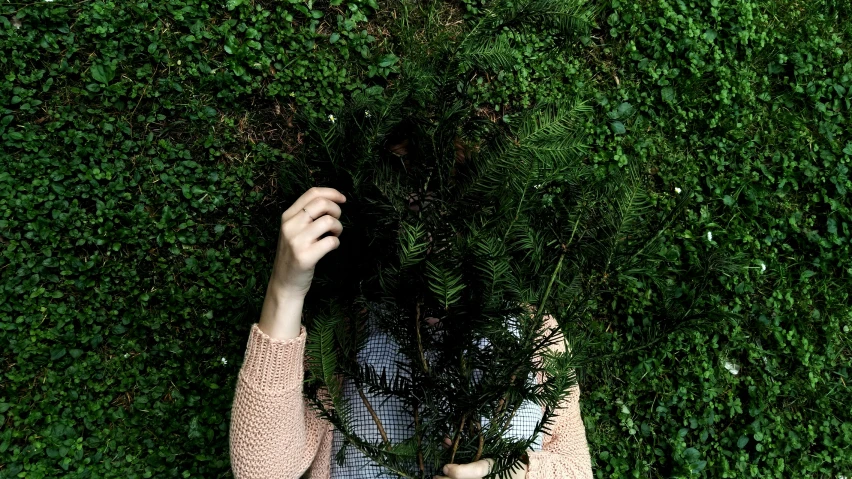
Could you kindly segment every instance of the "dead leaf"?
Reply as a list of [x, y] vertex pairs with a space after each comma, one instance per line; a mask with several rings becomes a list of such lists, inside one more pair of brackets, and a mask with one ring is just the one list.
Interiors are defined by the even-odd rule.
[[457, 163], [464, 163], [468, 155], [468, 149], [461, 137], [457, 136], [454, 141], [455, 153], [455, 159]]
[[405, 139], [399, 143], [394, 145], [389, 146], [388, 148], [390, 152], [397, 156], [404, 156], [408, 154], [409, 139]]

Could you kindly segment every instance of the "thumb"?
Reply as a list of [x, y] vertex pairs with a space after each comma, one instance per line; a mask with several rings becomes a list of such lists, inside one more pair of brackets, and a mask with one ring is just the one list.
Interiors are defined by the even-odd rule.
[[452, 441], [449, 437], [445, 435], [442, 444], [442, 446], [446, 449], [452, 446]]

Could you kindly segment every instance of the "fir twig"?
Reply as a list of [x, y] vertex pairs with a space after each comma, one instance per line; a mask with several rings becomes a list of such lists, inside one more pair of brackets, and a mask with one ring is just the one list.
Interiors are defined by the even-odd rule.
[[461, 423], [455, 435], [450, 461], [450, 463], [454, 463], [454, 458], [458, 447], [462, 432], [466, 422], [467, 418], [467, 413], [465, 413], [462, 418]]
[[358, 387], [357, 390], [362, 401], [372, 417], [381, 435], [386, 446], [389, 446], [390, 444], [389, 440], [381, 421], [373, 408], [371, 404], [363, 392], [362, 388]]
[[415, 325], [417, 341], [420, 357], [424, 372], [428, 374], [429, 370], [428, 364], [426, 360], [423, 348], [420, 328], [421, 310], [422, 301], [418, 300], [416, 304], [416, 310]]
[[417, 453], [418, 457], [419, 470], [421, 471], [421, 476], [424, 471], [424, 464], [422, 446], [422, 440], [421, 435], [419, 432], [419, 416], [418, 412], [419, 408], [419, 402], [415, 402], [414, 407], [414, 413], [415, 433], [417, 437], [417, 441], [418, 449]]
[[477, 424], [478, 437], [479, 441], [477, 452], [472, 462], [478, 461], [481, 457], [483, 451], [484, 443], [484, 436], [482, 430], [481, 424]]

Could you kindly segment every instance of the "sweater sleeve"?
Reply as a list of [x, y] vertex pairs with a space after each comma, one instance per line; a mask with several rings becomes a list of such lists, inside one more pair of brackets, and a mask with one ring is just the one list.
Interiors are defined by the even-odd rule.
[[[569, 395], [559, 403], [560, 408], [555, 412], [555, 422], [549, 433], [543, 437], [542, 450], [529, 452], [529, 466], [526, 479], [539, 479], [550, 478], [573, 479], [578, 478], [589, 479], [593, 477], [591, 466], [591, 459], [579, 405], [580, 390], [578, 384], [569, 389]], [[558, 327], [557, 323], [550, 316], [549, 321], [545, 323], [546, 327]], [[559, 351], [564, 351], [564, 341], [554, 348]], [[540, 374], [539, 380], [543, 379]]]
[[229, 442], [232, 469], [235, 479], [297, 479], [310, 469], [310, 477], [328, 477], [332, 427], [327, 421], [317, 416], [303, 398], [304, 356], [307, 330], [301, 325], [299, 337], [289, 339], [274, 339], [264, 333], [256, 322], [251, 328], [244, 362], [239, 372], [231, 415]]

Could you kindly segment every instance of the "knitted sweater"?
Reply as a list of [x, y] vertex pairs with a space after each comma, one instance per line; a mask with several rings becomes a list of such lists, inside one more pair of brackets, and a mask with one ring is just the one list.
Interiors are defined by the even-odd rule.
[[[296, 479], [303, 477], [330, 479], [333, 426], [325, 420], [317, 416], [303, 398], [304, 358], [306, 331], [301, 325], [299, 337], [289, 339], [274, 339], [259, 330], [259, 323], [251, 326], [244, 362], [239, 373], [232, 409], [229, 440], [232, 469], [236, 479]], [[541, 451], [530, 451], [527, 479], [576, 478], [592, 478], [591, 460], [579, 407], [579, 386], [574, 386], [554, 417], [555, 421], [549, 434], [544, 434]], [[551, 320], [544, 326], [555, 327], [555, 323]]]

